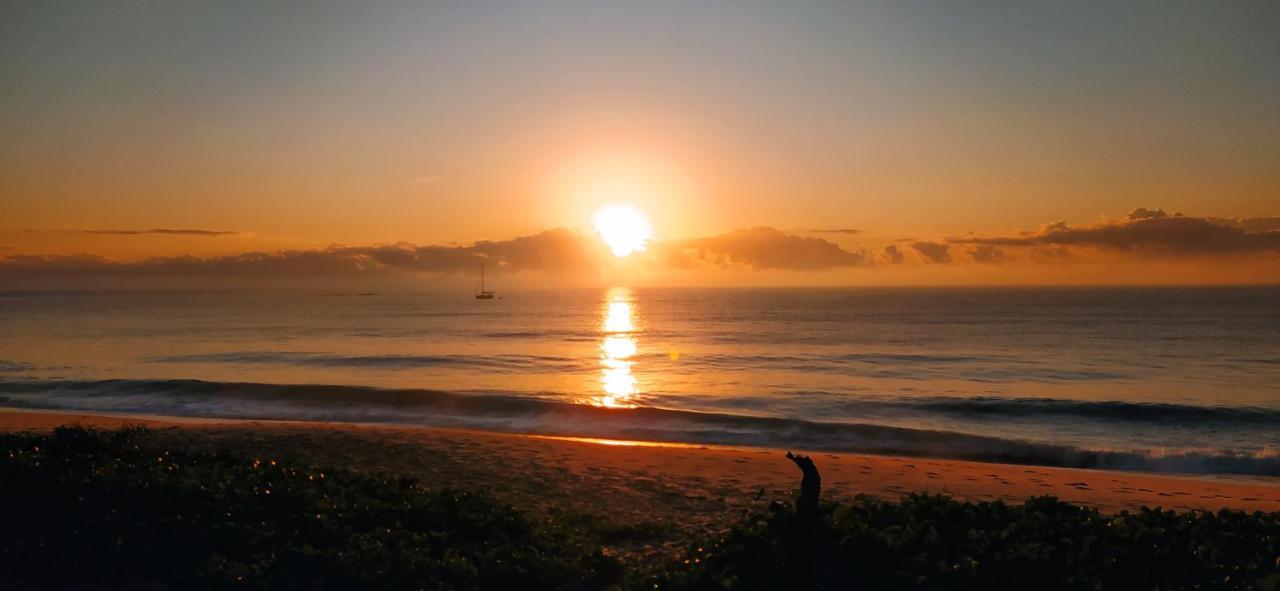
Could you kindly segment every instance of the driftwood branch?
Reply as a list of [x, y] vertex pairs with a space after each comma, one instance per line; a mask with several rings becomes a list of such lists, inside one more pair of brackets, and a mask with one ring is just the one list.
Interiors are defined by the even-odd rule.
[[811, 457], [798, 455], [788, 452], [786, 457], [796, 464], [803, 474], [799, 495], [796, 500], [796, 508], [797, 518], [803, 528], [815, 525], [818, 519], [819, 501], [821, 490], [821, 477]]
[[819, 504], [821, 489], [821, 480], [820, 475], [811, 457], [798, 455], [788, 452], [786, 457], [800, 469], [803, 475], [799, 493], [796, 499], [796, 510], [794, 526], [788, 536], [788, 549], [791, 574], [789, 588], [800, 590], [817, 589], [816, 571], [821, 558], [818, 555], [818, 540], [821, 530], [819, 520]]

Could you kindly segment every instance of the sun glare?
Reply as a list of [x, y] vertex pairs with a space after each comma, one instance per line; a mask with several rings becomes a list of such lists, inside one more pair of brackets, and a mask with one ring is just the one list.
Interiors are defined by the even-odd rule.
[[598, 211], [593, 219], [594, 228], [616, 257], [622, 257], [645, 250], [647, 242], [653, 239], [652, 228], [646, 216], [639, 210], [630, 204], [618, 204], [607, 206]]

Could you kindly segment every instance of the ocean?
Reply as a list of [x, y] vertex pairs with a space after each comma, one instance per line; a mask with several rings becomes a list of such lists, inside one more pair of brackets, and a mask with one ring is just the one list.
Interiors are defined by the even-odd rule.
[[0, 292], [0, 406], [182, 416], [342, 421], [427, 425], [583, 437], [862, 452], [1125, 470], [1280, 476], [1280, 287], [1149, 288], [779, 289], [627, 289], [505, 292], [493, 301], [476, 301], [469, 293], [223, 292]]

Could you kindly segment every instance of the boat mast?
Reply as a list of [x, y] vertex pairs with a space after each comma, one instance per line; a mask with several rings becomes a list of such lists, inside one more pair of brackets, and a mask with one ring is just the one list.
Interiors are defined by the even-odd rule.
[[475, 295], [476, 299], [494, 299], [494, 292], [487, 290], [487, 287], [485, 283], [485, 264], [482, 259], [480, 266], [481, 273], [480, 275], [478, 289]]

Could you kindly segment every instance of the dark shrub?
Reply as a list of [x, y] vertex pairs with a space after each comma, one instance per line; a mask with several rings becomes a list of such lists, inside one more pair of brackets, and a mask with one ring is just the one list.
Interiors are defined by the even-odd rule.
[[823, 524], [812, 540], [799, 542], [794, 535], [794, 512], [788, 507], [775, 503], [769, 515], [752, 517], [723, 538], [694, 547], [687, 559], [651, 578], [661, 588], [692, 589], [793, 589], [798, 581], [824, 589], [1237, 589], [1272, 588], [1280, 581], [1280, 515], [1234, 511], [1180, 513], [1150, 509], [1111, 516], [1046, 497], [1035, 498], [1018, 507], [999, 502], [963, 502], [940, 496], [912, 495], [897, 503], [861, 498], [854, 503], [824, 506]]
[[49, 436], [7, 435], [0, 438], [0, 588], [185, 588], [430, 589], [515, 588], [525, 589], [602, 588], [620, 577], [620, 569], [586, 533], [531, 518], [482, 494], [461, 491], [425, 492], [410, 479], [362, 476], [339, 470], [289, 464], [267, 458], [250, 459], [159, 450], [145, 444], [142, 430], [102, 432], [62, 427]]

